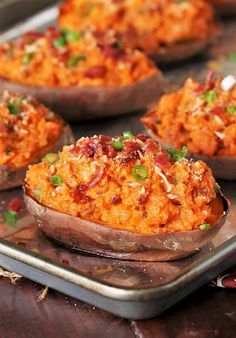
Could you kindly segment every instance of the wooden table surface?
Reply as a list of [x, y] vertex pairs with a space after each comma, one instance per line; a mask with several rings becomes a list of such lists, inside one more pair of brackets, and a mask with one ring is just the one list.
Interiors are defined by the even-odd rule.
[[[43, 302], [37, 302], [38, 293], [43, 287], [25, 279], [19, 281], [13, 286], [8, 279], [0, 278], [0, 338], [51, 338], [75, 338], [116, 338], [131, 337], [158, 338], [186, 338], [190, 337], [209, 338], [213, 337], [236, 338], [236, 295], [235, 290], [206, 286], [196, 292], [183, 301], [155, 319], [143, 321], [130, 321], [119, 318], [59, 293], [51, 289]], [[138, 121], [139, 114], [135, 114], [125, 117], [86, 123], [81, 123], [74, 127], [77, 136], [105, 133], [116, 134], [125, 129], [132, 129], [134, 133], [139, 131], [143, 128]], [[210, 56], [231, 51], [236, 51], [236, 23], [234, 19], [226, 23], [225, 34], [211, 51]], [[191, 70], [183, 63], [182, 69]], [[177, 77], [173, 71], [172, 76]], [[198, 60], [202, 62], [202, 57]]]
[[106, 312], [54, 291], [50, 289], [43, 302], [37, 302], [38, 292], [44, 288], [25, 279], [18, 281], [16, 285], [12, 285], [9, 280], [0, 279], [0, 338], [96, 338], [187, 338], [191, 337], [204, 338], [218, 337], [223, 338], [235, 338], [236, 328], [236, 290], [206, 286], [155, 319], [143, 321], [130, 321], [116, 317]]

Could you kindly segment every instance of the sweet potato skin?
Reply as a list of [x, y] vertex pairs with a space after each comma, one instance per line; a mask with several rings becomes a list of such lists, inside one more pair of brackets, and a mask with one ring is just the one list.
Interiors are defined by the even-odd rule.
[[[26, 169], [27, 171], [27, 166], [22, 167], [14, 171], [5, 165], [1, 165], [0, 168], [0, 191], [1, 191], [14, 188], [21, 186], [22, 182], [25, 177]], [[57, 152], [63, 145], [67, 145], [73, 143], [74, 139], [72, 131], [70, 127], [66, 124], [65, 123], [63, 130], [63, 132], [61, 136], [54, 146], [49, 150], [52, 152]], [[44, 156], [48, 151], [45, 153], [43, 153], [32, 162], [36, 163], [44, 157]]]
[[65, 214], [49, 208], [42, 205], [37, 202], [28, 194], [26, 186], [24, 186], [26, 208], [34, 216], [36, 223], [47, 236], [59, 243], [71, 248], [103, 256], [116, 258], [124, 260], [153, 261], [166, 261], [178, 259], [190, 255], [203, 246], [213, 238], [224, 224], [229, 208], [229, 203], [219, 191], [217, 199], [219, 208], [218, 212], [219, 216], [217, 223], [207, 230], [196, 230], [171, 233], [148, 235], [144, 235], [128, 231], [114, 229], [106, 226], [83, 219]]
[[155, 102], [162, 95], [164, 84], [164, 78], [160, 71], [157, 71], [156, 73], [131, 85], [114, 88], [104, 87], [99, 87], [95, 88], [91, 87], [75, 87], [63, 88], [37, 87], [24, 85], [0, 78], [0, 91], [8, 90], [10, 92], [17, 92], [24, 95], [30, 95], [34, 97], [56, 112], [62, 115], [66, 120], [75, 121], [91, 119], [118, 115], [135, 111], [140, 110]]
[[212, 36], [211, 38], [203, 40], [196, 40], [168, 46], [164, 47], [160, 47], [156, 52], [149, 55], [155, 62], [168, 63], [172, 63], [185, 60], [203, 52], [208, 48], [211, 43], [213, 39]]
[[[188, 158], [192, 158], [195, 160], [201, 160], [205, 162], [211, 169], [214, 177], [221, 179], [228, 180], [232, 180], [236, 179], [236, 157], [224, 156], [225, 157], [219, 156], [208, 156], [200, 154], [196, 154], [192, 153], [189, 152], [187, 156]], [[147, 134], [160, 143], [165, 147], [167, 147], [167, 146], [160, 138], [156, 136], [152, 130], [148, 129], [146, 129]]]

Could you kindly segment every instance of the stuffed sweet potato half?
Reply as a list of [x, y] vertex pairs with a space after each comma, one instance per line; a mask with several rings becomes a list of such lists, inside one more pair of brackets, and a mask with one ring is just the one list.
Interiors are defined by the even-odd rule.
[[24, 97], [20, 95], [12, 95], [6, 92], [0, 97], [0, 190], [3, 190], [21, 185], [25, 176], [26, 168], [29, 164], [38, 160], [43, 156], [50, 151], [58, 151], [63, 145], [70, 144], [73, 140], [71, 129], [57, 116], [47, 108], [31, 97]]
[[119, 41], [130, 48], [139, 48], [151, 56], [157, 61], [169, 62], [184, 59], [202, 51], [209, 43], [217, 31], [212, 8], [205, 1], [199, 0], [178, 1], [172, 0], [125, 0], [121, 1], [111, 0], [107, 1], [103, 0], [90, 1], [84, 0], [65, 0], [61, 7], [58, 21], [61, 27], [67, 27], [74, 30], [90, 30], [99, 35], [114, 36], [119, 37]]
[[149, 137], [141, 134], [134, 137], [130, 132], [125, 132], [123, 137], [97, 136], [79, 139], [75, 145], [64, 147], [55, 162], [49, 163], [45, 160], [38, 164], [29, 166], [24, 185], [26, 206], [31, 214], [33, 214], [38, 225], [49, 237], [63, 244], [73, 248], [102, 255], [124, 259], [153, 260], [169, 260], [189, 255], [205, 244], [217, 233], [224, 222], [228, 207], [227, 202], [220, 194], [216, 183], [209, 168], [201, 161], [194, 162], [186, 159], [178, 152], [178, 160]]
[[7, 89], [11, 91], [31, 94], [55, 111], [60, 113], [69, 119], [78, 120], [124, 113], [141, 109], [152, 103], [159, 97], [162, 90], [163, 79], [161, 73], [149, 59], [141, 52], [137, 50], [133, 51], [121, 48], [119, 41], [113, 40], [105, 42], [88, 32], [80, 33], [66, 29], [59, 31], [50, 26], [45, 33], [33, 32], [27, 33], [15, 42], [10, 41], [3, 44], [0, 49], [0, 90]]
[[220, 77], [214, 78], [213, 73], [209, 71], [205, 83], [200, 83], [192, 79], [188, 79], [179, 91], [169, 94], [163, 96], [158, 104], [148, 113], [141, 119], [150, 134], [164, 144], [173, 146], [180, 149], [184, 146], [187, 146], [190, 154], [195, 158], [204, 160], [212, 169], [215, 176], [219, 178], [228, 179], [236, 179], [236, 79], [231, 75], [224, 78]]

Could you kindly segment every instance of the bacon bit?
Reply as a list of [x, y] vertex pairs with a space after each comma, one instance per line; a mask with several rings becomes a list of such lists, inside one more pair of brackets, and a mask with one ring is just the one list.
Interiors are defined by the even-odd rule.
[[197, 94], [202, 93], [205, 89], [205, 84], [200, 84], [197, 86], [198, 87], [194, 89], [194, 92]]
[[223, 107], [216, 107], [212, 109], [211, 112], [212, 114], [221, 115], [225, 113], [225, 108]]
[[141, 150], [138, 143], [136, 143], [132, 141], [126, 141], [125, 144], [125, 151], [128, 153], [133, 153], [139, 150]]
[[86, 185], [88, 189], [92, 188], [102, 179], [104, 172], [104, 168], [99, 168], [97, 171], [97, 172], [92, 178]]
[[114, 59], [114, 60], [123, 59], [126, 57], [126, 54], [124, 50], [117, 48], [113, 48], [109, 46], [101, 46], [101, 48], [103, 52], [106, 57]]
[[100, 135], [99, 138], [101, 141], [106, 142], [107, 142], [111, 141], [112, 137], [107, 135]]
[[146, 135], [142, 134], [139, 134], [135, 136], [134, 139], [138, 139], [144, 142], [146, 142], [149, 138], [150, 140], [150, 137]]
[[55, 27], [51, 26], [50, 25], [47, 29], [46, 34], [51, 42], [54, 42], [54, 40], [59, 38], [61, 35], [60, 31], [58, 31]]
[[13, 197], [10, 201], [8, 205], [8, 210], [18, 212], [22, 209], [23, 205], [22, 199], [21, 201], [19, 198], [15, 197]]
[[0, 133], [3, 133], [7, 131], [6, 128], [2, 122], [0, 122]]
[[71, 190], [71, 193], [76, 203], [83, 202], [89, 202], [92, 200], [90, 196], [85, 195], [86, 191], [92, 188], [102, 179], [104, 172], [104, 168], [99, 168], [96, 174], [92, 176], [91, 180], [87, 183], [85, 184], [81, 184]]
[[21, 49], [22, 49], [26, 46], [25, 45], [32, 43], [41, 38], [45, 35], [42, 34], [44, 33], [36, 32], [31, 31], [33, 32], [28, 32], [22, 35], [17, 41], [17, 47]]
[[214, 72], [213, 70], [209, 70], [206, 76], [205, 85], [205, 90], [209, 90], [213, 88], [215, 83], [214, 82], [213, 77], [214, 79]]
[[154, 141], [150, 138], [146, 141], [145, 146], [145, 148], [146, 152], [151, 153], [155, 152], [157, 149], [157, 145], [155, 141]]
[[93, 79], [96, 78], [100, 78], [105, 76], [107, 70], [106, 66], [100, 65], [96, 65], [98, 66], [93, 66], [85, 71], [84, 75], [88, 77]]
[[120, 196], [118, 195], [114, 195], [112, 198], [112, 199], [111, 203], [114, 204], [118, 204], [122, 202], [122, 200]]
[[71, 150], [70, 148], [70, 153], [73, 155], [78, 155], [80, 152], [81, 148], [78, 146], [74, 146]]
[[163, 153], [164, 154], [161, 154], [157, 155], [155, 159], [155, 163], [159, 168], [164, 169], [170, 168], [171, 164], [171, 163], [167, 158], [168, 155]]
[[85, 193], [87, 189], [86, 185], [78, 185], [77, 187], [72, 189], [71, 192], [73, 198], [75, 203], [87, 203], [91, 201], [92, 200], [89, 196], [85, 195]]
[[88, 144], [90, 143], [83, 145], [80, 147], [80, 150], [81, 154], [85, 155], [87, 157], [93, 157], [94, 155], [94, 151], [95, 147], [91, 146], [94, 144]]
[[112, 158], [116, 157], [117, 154], [113, 146], [112, 145], [108, 145], [107, 150], [107, 154], [108, 158]]
[[205, 83], [203, 84], [199, 84], [199, 86], [193, 91], [198, 94], [204, 91], [207, 91], [213, 88], [214, 88], [215, 83], [214, 82], [213, 77], [214, 79], [214, 71], [210, 70], [209, 71], [206, 76]]
[[148, 197], [150, 194], [150, 189], [146, 189], [144, 194], [141, 195], [138, 201], [138, 202], [140, 205], [144, 205], [147, 201]]

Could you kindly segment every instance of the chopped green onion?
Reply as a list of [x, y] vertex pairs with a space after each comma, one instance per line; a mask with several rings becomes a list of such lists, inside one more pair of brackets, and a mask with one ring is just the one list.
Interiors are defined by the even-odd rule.
[[217, 97], [217, 92], [214, 90], [210, 90], [206, 92], [205, 92], [202, 97], [207, 103], [213, 103]]
[[204, 223], [202, 224], [198, 227], [202, 230], [207, 230], [212, 226], [208, 223]]
[[24, 53], [22, 57], [22, 63], [25, 65], [31, 64], [30, 63], [33, 58], [33, 53]]
[[185, 0], [174, 0], [176, 1], [174, 2], [179, 4], [185, 2]]
[[229, 54], [228, 57], [229, 61], [236, 62], [236, 52], [233, 52]]
[[65, 35], [66, 39], [68, 43], [71, 42], [79, 40], [81, 38], [81, 34], [79, 32], [75, 31], [67, 31], [67, 33]]
[[232, 106], [228, 106], [227, 109], [227, 111], [228, 115], [232, 115], [231, 116], [235, 114], [236, 110], [236, 107]]
[[63, 36], [60, 37], [54, 41], [54, 46], [59, 49], [60, 48], [62, 48], [67, 45], [67, 42], [65, 37]]
[[13, 102], [9, 102], [7, 106], [10, 113], [11, 114], [16, 115], [20, 114], [20, 110], [19, 106], [15, 103]]
[[63, 179], [62, 176], [58, 175], [54, 175], [50, 177], [50, 182], [55, 186], [59, 186], [63, 183]]
[[167, 151], [171, 156], [172, 160], [177, 161], [183, 158], [187, 155], [188, 149], [185, 145], [182, 148], [182, 150], [179, 150], [172, 147], [171, 146], [167, 147]]
[[8, 211], [4, 212], [4, 216], [3, 214], [5, 224], [12, 225], [10, 226], [15, 226], [17, 221], [17, 212], [15, 211]]
[[134, 179], [138, 180], [142, 180], [146, 179], [148, 175], [148, 171], [146, 167], [141, 165], [134, 165], [136, 166], [132, 167], [131, 172]]
[[133, 137], [133, 135], [131, 131], [124, 131], [123, 134], [124, 139], [129, 140], [131, 140]]
[[120, 140], [116, 140], [118, 141], [114, 141], [112, 145], [114, 149], [118, 151], [123, 149], [123, 142]]
[[54, 164], [59, 161], [60, 158], [58, 154], [56, 153], [48, 153], [48, 155], [47, 153], [43, 159], [44, 162], [50, 165]]
[[83, 55], [77, 55], [79, 56], [74, 56], [69, 59], [67, 65], [72, 68], [77, 66], [78, 62], [83, 61], [87, 60], [85, 59], [87, 58]]

